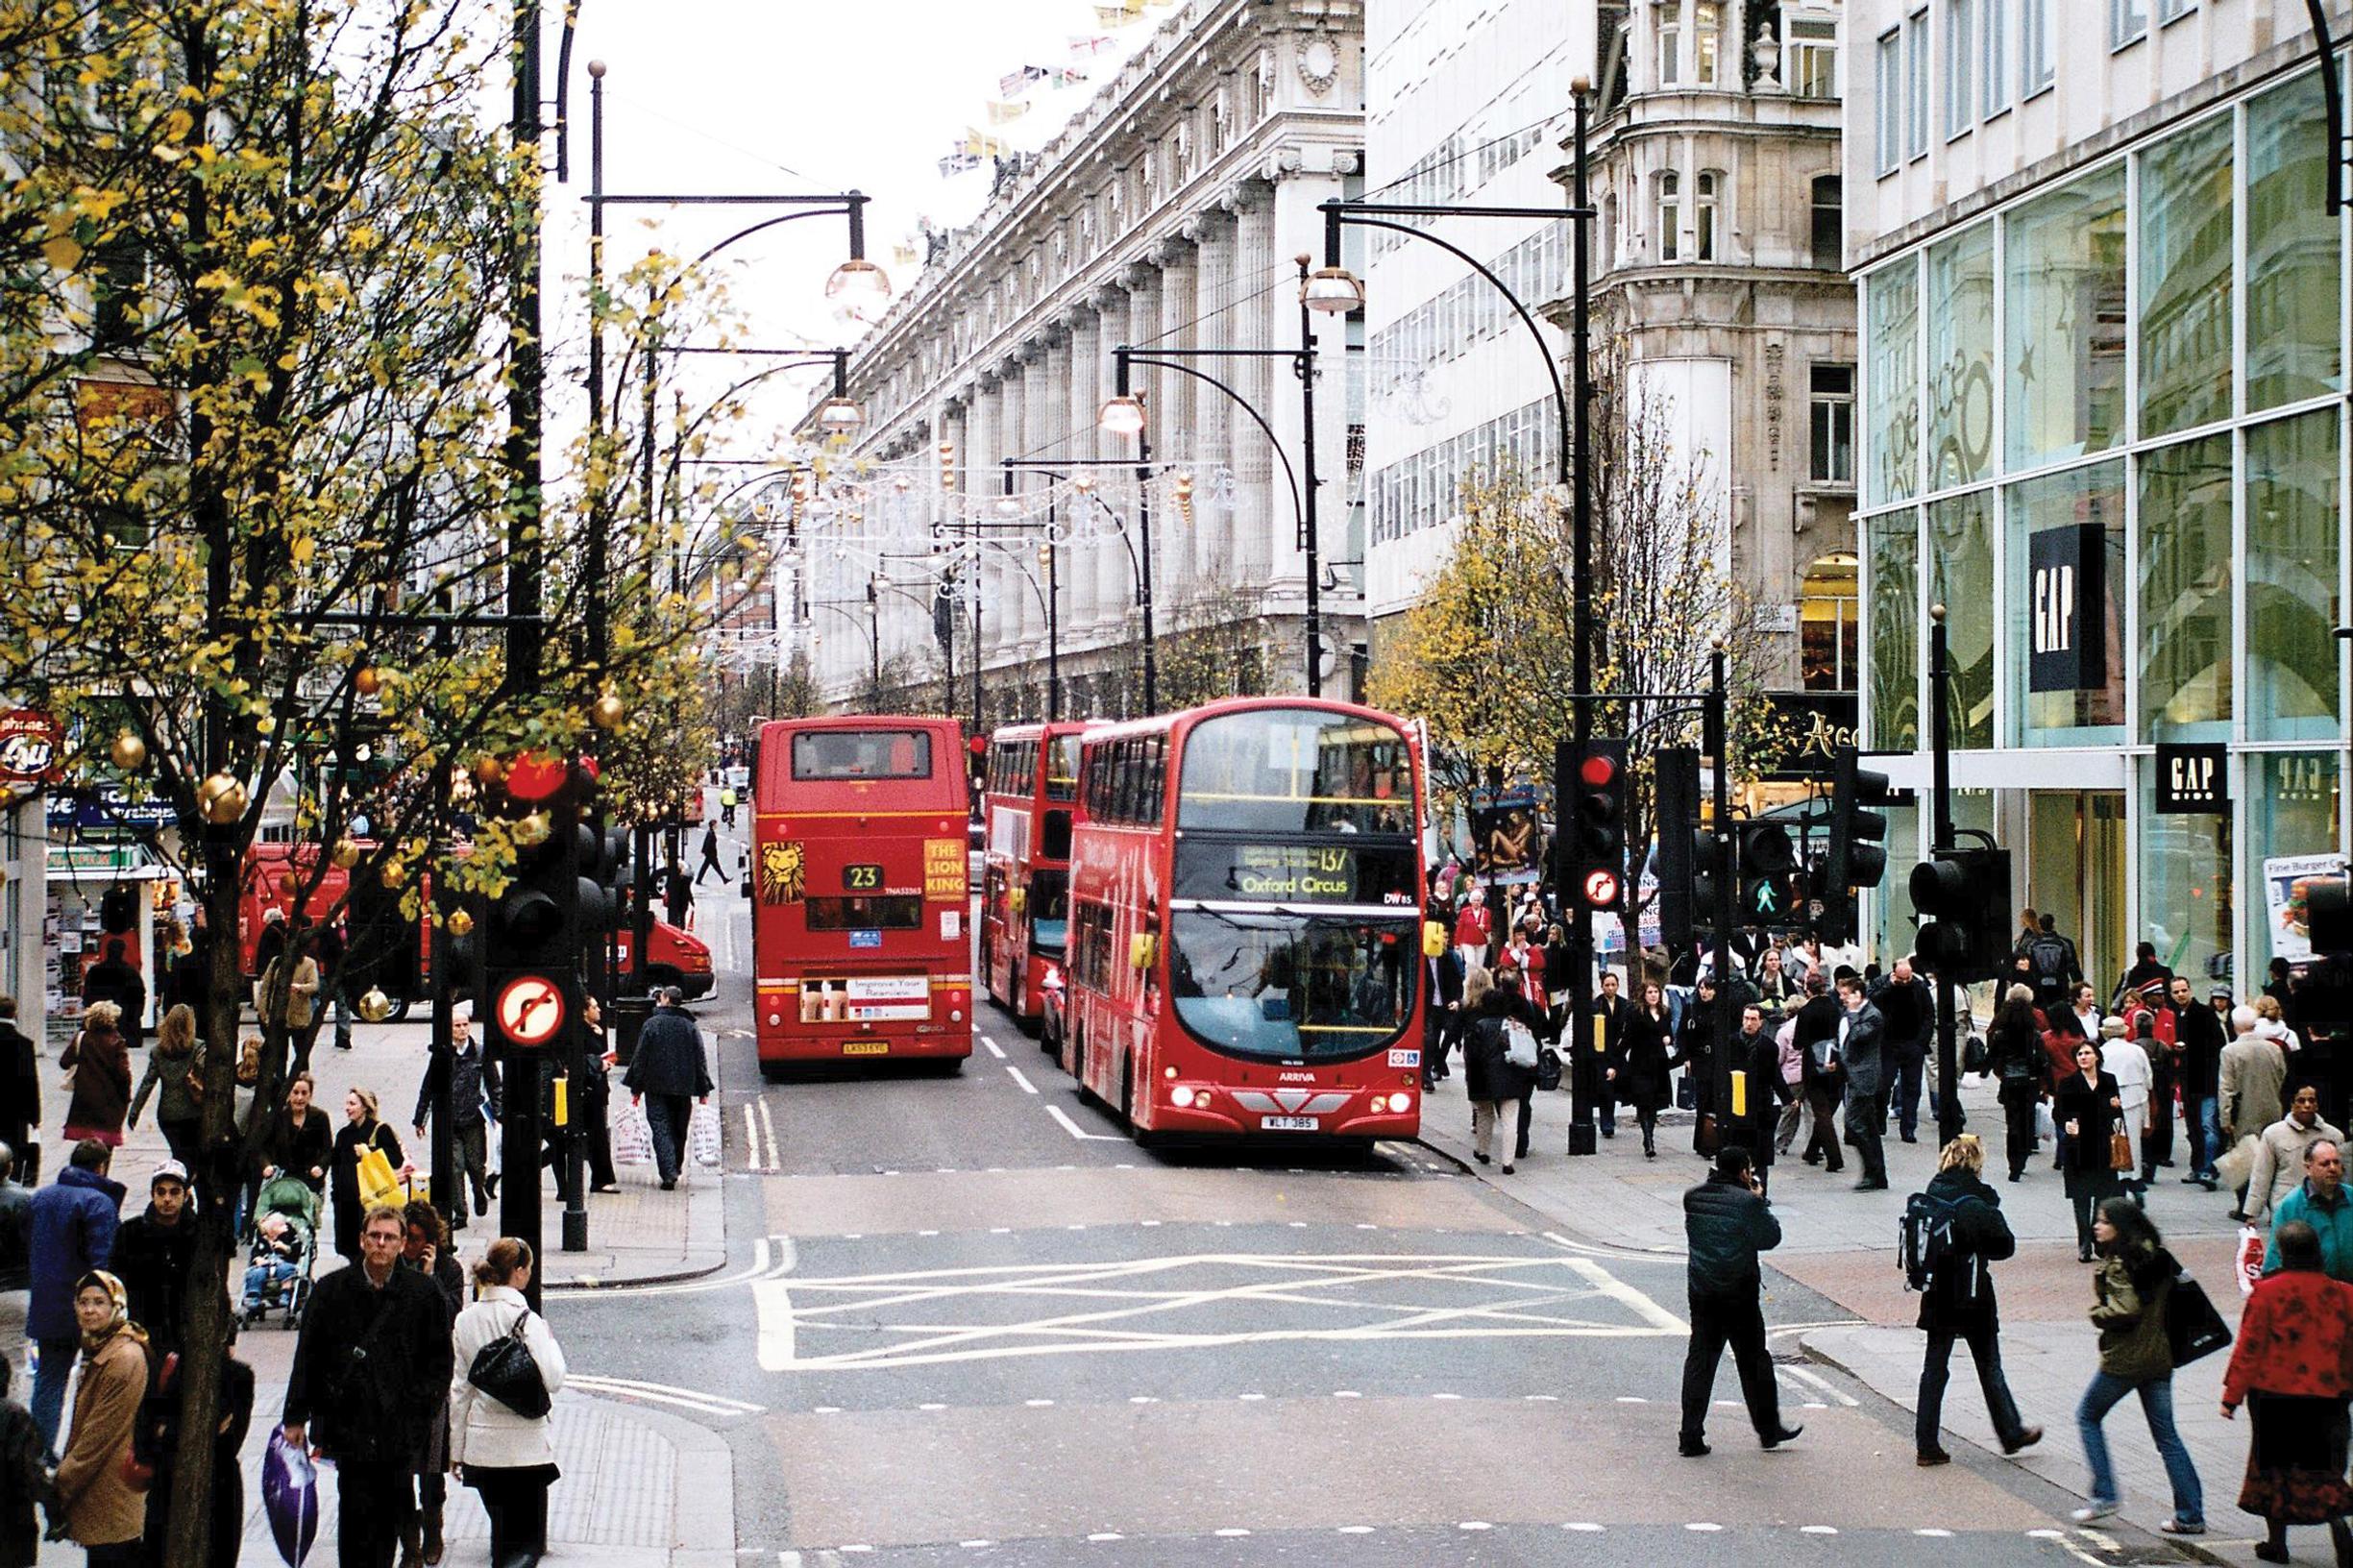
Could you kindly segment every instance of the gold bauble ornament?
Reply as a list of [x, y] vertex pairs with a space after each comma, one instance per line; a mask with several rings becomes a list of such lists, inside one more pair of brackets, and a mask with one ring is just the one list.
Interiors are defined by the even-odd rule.
[[516, 821], [513, 830], [513, 840], [519, 846], [534, 848], [546, 844], [551, 836], [551, 824], [546, 812], [535, 812]]
[[450, 935], [461, 938], [471, 933], [475, 926], [475, 921], [470, 912], [461, 908], [453, 911], [446, 917], [445, 927]]
[[485, 788], [495, 787], [502, 781], [504, 774], [504, 766], [499, 758], [485, 753], [477, 759], [472, 766], [472, 773], [477, 784]]
[[397, 891], [404, 885], [407, 878], [407, 868], [400, 861], [387, 861], [380, 871], [380, 880], [384, 889]]
[[385, 680], [384, 674], [372, 664], [360, 667], [354, 674], [354, 685], [356, 692], [362, 697], [373, 697], [379, 694]]
[[370, 1022], [380, 1022], [389, 1017], [392, 1010], [392, 1002], [381, 989], [372, 986], [357, 1001], [357, 1010], [363, 1019]]
[[149, 755], [146, 744], [136, 733], [126, 729], [115, 737], [110, 748], [110, 758], [116, 768], [125, 772], [135, 772], [144, 767]]
[[617, 696], [608, 692], [600, 696], [591, 705], [590, 716], [592, 722], [597, 727], [610, 731], [619, 728], [626, 717], [626, 707]]
[[340, 838], [331, 846], [330, 855], [332, 864], [339, 869], [350, 870], [358, 862], [362, 854], [361, 846], [355, 841], [349, 838]]
[[200, 811], [208, 822], [218, 825], [232, 824], [242, 816], [249, 802], [249, 792], [241, 782], [226, 772], [216, 772], [207, 776], [198, 786], [197, 800]]

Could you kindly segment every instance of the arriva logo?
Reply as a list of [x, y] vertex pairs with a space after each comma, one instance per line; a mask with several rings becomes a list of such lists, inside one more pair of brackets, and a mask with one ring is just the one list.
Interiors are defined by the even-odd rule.
[[1315, 1080], [1313, 1073], [1286, 1071], [1279, 1075], [1279, 1082], [1313, 1084]]

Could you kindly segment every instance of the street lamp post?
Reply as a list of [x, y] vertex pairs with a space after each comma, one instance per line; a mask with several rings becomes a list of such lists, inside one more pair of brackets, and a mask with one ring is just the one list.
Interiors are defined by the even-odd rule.
[[[1467, 265], [1501, 294], [1538, 346], [1553, 387], [1558, 419], [1556, 481], [1572, 491], [1573, 736], [1581, 753], [1591, 733], [1591, 585], [1592, 580], [1589, 331], [1589, 227], [1596, 213], [1589, 197], [1587, 126], [1590, 82], [1581, 76], [1574, 80], [1573, 205], [1567, 208], [1378, 203], [1336, 199], [1320, 204], [1326, 222], [1324, 265], [1303, 282], [1303, 304], [1311, 309], [1342, 314], [1363, 306], [1364, 284], [1342, 265], [1340, 238], [1344, 225], [1381, 229], [1437, 245]], [[1525, 305], [1486, 264], [1430, 230], [1394, 220], [1412, 217], [1566, 219], [1573, 223], [1572, 378], [1575, 392], [1564, 386], [1549, 342]], [[1591, 1046], [1594, 953], [1590, 919], [1580, 915], [1569, 921], [1573, 1116], [1568, 1152], [1592, 1155], [1597, 1149], [1593, 1113], [1597, 1085], [1592, 1075]]]
[[1048, 639], [1048, 694], [1047, 718], [1049, 723], [1060, 722], [1062, 690], [1059, 670], [1059, 637], [1057, 552], [1052, 534], [1050, 510], [1048, 536], [1037, 547], [1040, 564], [1045, 575], [1045, 593]]
[[1134, 473], [1138, 487], [1138, 512], [1140, 545], [1137, 600], [1141, 613], [1143, 638], [1143, 705], [1146, 715], [1158, 711], [1157, 664], [1153, 608], [1151, 519], [1149, 495], [1150, 449], [1141, 402], [1130, 391], [1127, 356], [1123, 352], [1115, 357], [1115, 395], [1100, 410], [1097, 423], [1111, 434], [1132, 434], [1137, 442]]

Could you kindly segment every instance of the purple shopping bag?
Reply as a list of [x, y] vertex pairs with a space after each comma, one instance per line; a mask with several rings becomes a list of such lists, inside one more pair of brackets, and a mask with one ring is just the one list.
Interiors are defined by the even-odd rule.
[[262, 1470], [262, 1498], [274, 1539], [288, 1568], [300, 1568], [318, 1535], [319, 1512], [316, 1467], [306, 1451], [286, 1444], [282, 1431], [271, 1435]]

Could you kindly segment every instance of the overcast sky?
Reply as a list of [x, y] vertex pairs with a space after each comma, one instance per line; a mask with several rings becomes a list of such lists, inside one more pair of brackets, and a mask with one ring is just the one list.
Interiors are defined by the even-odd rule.
[[[943, 179], [937, 164], [971, 128], [1031, 150], [1049, 140], [1178, 6], [1154, 3], [1129, 27], [1106, 31], [1089, 0], [584, 0], [572, 67], [573, 183], [549, 188], [551, 226], [546, 328], [566, 374], [576, 376], [584, 324], [577, 283], [586, 261], [581, 200], [588, 190], [587, 61], [605, 61], [605, 188], [612, 194], [790, 194], [859, 189], [875, 199], [868, 210], [868, 251], [903, 289], [915, 271], [892, 256], [924, 216], [944, 227], [968, 221], [988, 194], [985, 171]], [[733, 287], [749, 319], [745, 341], [770, 347], [851, 345], [856, 329], [837, 322], [820, 295], [825, 277], [846, 252], [843, 220], [812, 217], [728, 250], [740, 268]], [[617, 272], [651, 246], [690, 256], [767, 214], [756, 208], [609, 208], [607, 269]], [[1080, 68], [1092, 80], [1062, 90], [1033, 84], [1026, 115], [999, 127], [987, 120], [1001, 77], [1025, 65]], [[1101, 36], [1115, 40], [1103, 55], [1074, 58], [1069, 39]], [[550, 99], [555, 95], [558, 31], [551, 25], [545, 66]]]

